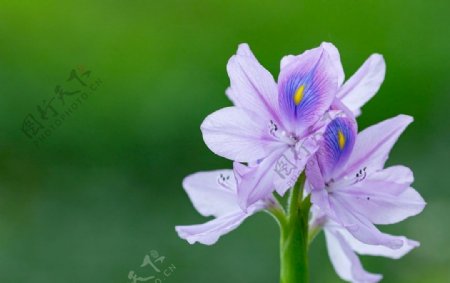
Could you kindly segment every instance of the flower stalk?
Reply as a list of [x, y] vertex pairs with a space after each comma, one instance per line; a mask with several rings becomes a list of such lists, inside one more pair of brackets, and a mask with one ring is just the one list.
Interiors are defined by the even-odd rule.
[[280, 283], [306, 283], [309, 281], [308, 264], [308, 225], [309, 211], [311, 204], [308, 196], [305, 200], [302, 200], [305, 177], [303, 173], [291, 191], [289, 202], [287, 222], [284, 226], [280, 226], [281, 233], [280, 246], [280, 258], [281, 268]]

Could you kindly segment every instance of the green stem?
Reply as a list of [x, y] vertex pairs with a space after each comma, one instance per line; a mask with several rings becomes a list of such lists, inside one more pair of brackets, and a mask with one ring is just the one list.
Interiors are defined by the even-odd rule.
[[285, 229], [286, 226], [287, 228], [287, 220], [285, 212], [282, 207], [278, 205], [271, 208], [267, 209], [267, 212], [273, 216], [278, 223], [280, 227], [280, 229]]
[[302, 201], [304, 181], [306, 177], [302, 174], [296, 184], [291, 190], [290, 195], [287, 222], [285, 226], [281, 226], [280, 256], [281, 260], [281, 274], [280, 283], [307, 283], [309, 279], [307, 254], [308, 252], [308, 220], [310, 205], [309, 197]]

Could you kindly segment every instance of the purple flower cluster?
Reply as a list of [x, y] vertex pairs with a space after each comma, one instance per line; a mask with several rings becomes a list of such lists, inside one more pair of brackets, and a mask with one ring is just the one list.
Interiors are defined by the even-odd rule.
[[330, 258], [337, 273], [342, 279], [353, 282], [379, 282], [381, 275], [369, 273], [363, 269], [357, 254], [383, 256], [393, 258], [399, 258], [420, 244], [401, 236], [394, 236], [381, 232], [375, 225], [394, 224], [423, 211], [425, 203], [421, 196], [411, 187], [413, 175], [410, 169], [402, 165], [385, 167], [389, 152], [403, 131], [413, 120], [411, 116], [400, 115], [367, 128], [358, 133], [356, 119], [361, 113], [360, 108], [375, 95], [384, 79], [385, 65], [383, 57], [377, 54], [370, 56], [354, 75], [344, 83], [344, 73], [338, 50], [330, 43], [323, 43], [318, 47], [296, 56], [285, 56], [281, 61], [281, 69], [277, 83], [272, 76], [256, 59], [247, 44], [241, 44], [236, 54], [229, 59], [227, 69], [231, 84], [226, 93], [235, 106], [220, 109], [208, 116], [201, 125], [204, 141], [213, 152], [234, 162], [233, 169], [197, 173], [189, 176], [184, 180], [183, 185], [195, 207], [202, 215], [216, 217], [209, 222], [198, 225], [176, 227], [179, 236], [191, 243], [213, 244], [223, 235], [234, 229], [252, 214], [279, 206], [274, 194], [282, 196], [295, 184], [301, 173], [306, 175], [304, 198], [309, 196], [311, 200], [310, 231], [324, 231]]

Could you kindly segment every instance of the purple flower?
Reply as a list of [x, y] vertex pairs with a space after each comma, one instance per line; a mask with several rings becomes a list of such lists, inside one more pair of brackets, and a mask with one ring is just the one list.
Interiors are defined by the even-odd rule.
[[343, 227], [337, 223], [331, 220], [316, 207], [313, 207], [312, 212], [313, 216], [310, 225], [312, 229], [323, 228], [325, 235], [329, 256], [335, 270], [338, 275], [344, 280], [357, 283], [367, 283], [378, 282], [382, 279], [382, 275], [370, 273], [364, 270], [357, 254], [364, 255], [381, 256], [394, 259], [398, 259], [420, 245], [418, 242], [401, 237], [405, 244], [400, 249], [394, 249], [380, 245], [368, 245], [358, 240], [354, 237]]
[[[331, 43], [323, 43], [318, 47], [297, 56], [285, 56], [281, 61], [281, 69], [277, 84], [271, 74], [261, 66], [246, 44], [240, 45], [236, 55], [230, 59], [227, 68], [231, 84], [226, 93], [234, 105], [217, 111], [206, 118], [201, 127], [205, 143], [214, 153], [234, 161], [232, 170], [221, 170], [192, 174], [184, 180], [183, 185], [195, 207], [202, 215], [216, 217], [205, 224], [175, 227], [179, 236], [192, 244], [197, 242], [211, 246], [223, 235], [239, 226], [247, 217], [263, 209], [272, 214], [280, 226], [281, 282], [298, 282], [307, 280], [306, 265], [306, 253], [309, 241], [323, 229], [325, 234], [329, 256], [336, 271], [342, 279], [353, 282], [379, 282], [383, 276], [365, 271], [357, 254], [382, 256], [397, 259], [419, 246], [418, 242], [399, 236], [383, 233], [375, 226], [396, 223], [421, 212], [425, 205], [424, 199], [411, 187], [413, 175], [410, 169], [404, 166], [384, 167], [390, 151], [400, 135], [412, 121], [412, 117], [400, 115], [368, 128], [358, 134], [355, 117], [360, 116], [362, 106], [375, 95], [384, 79], [385, 65], [383, 57], [377, 54], [371, 55], [355, 74], [344, 84], [344, 72], [337, 49]], [[295, 184], [285, 209], [274, 199], [273, 192], [282, 195]], [[306, 167], [306, 178], [297, 178]]]
[[[359, 114], [361, 106], [375, 94], [384, 78], [384, 61], [380, 55], [372, 55], [354, 76], [343, 85], [344, 74], [337, 49], [331, 43], [322, 43], [320, 47], [305, 52], [297, 56], [290, 55], [283, 58], [277, 84], [270, 73], [261, 66], [246, 44], [241, 44], [236, 54], [229, 61], [227, 67], [231, 85], [226, 94], [235, 105], [215, 112], [207, 117], [201, 127], [205, 143], [216, 154], [235, 161], [234, 168], [238, 184], [238, 203], [244, 210], [254, 203], [270, 194], [275, 190], [282, 196], [294, 184], [309, 158], [318, 149], [321, 132], [329, 121], [324, 115], [330, 109], [343, 109], [350, 115]], [[247, 163], [247, 167], [239, 162]]]
[[257, 212], [274, 206], [275, 202], [270, 198], [256, 202], [249, 207], [246, 213], [237, 205], [236, 182], [232, 170], [216, 170], [218, 171], [201, 172], [193, 174], [185, 178], [183, 182], [183, 186], [197, 211], [205, 217], [212, 216], [216, 218], [203, 224], [187, 226], [177, 226], [176, 231], [181, 238], [185, 239], [191, 244], [198, 242], [207, 245], [213, 245], [223, 235], [235, 229], [248, 217]]
[[382, 233], [374, 224], [393, 224], [419, 213], [423, 210], [425, 203], [421, 196], [410, 186], [413, 181], [413, 174], [409, 168], [402, 166], [393, 166], [383, 169], [391, 149], [399, 136], [413, 119], [405, 115], [399, 115], [368, 128], [356, 135], [355, 123], [349, 119], [340, 117], [329, 123], [325, 132], [321, 147], [308, 164], [306, 171], [307, 179], [311, 193], [311, 201], [330, 219], [344, 227], [353, 237], [363, 243], [371, 245], [384, 246], [391, 249], [400, 249], [405, 243], [405, 238]]

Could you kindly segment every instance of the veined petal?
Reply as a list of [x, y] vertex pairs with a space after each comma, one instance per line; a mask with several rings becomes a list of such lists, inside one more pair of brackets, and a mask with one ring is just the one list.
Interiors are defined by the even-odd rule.
[[338, 85], [341, 86], [344, 81], [345, 77], [345, 76], [338, 49], [331, 43], [327, 42], [323, 42], [321, 45], [327, 52], [329, 54], [330, 58], [332, 61], [334, 66], [337, 73]]
[[214, 170], [216, 171], [200, 172], [190, 175], [183, 180], [183, 186], [195, 208], [198, 212], [204, 216], [212, 216], [219, 217], [230, 213], [230, 211], [238, 211], [239, 207], [237, 204], [236, 185], [236, 181], [232, 170]]
[[400, 222], [409, 217], [419, 214], [424, 208], [426, 203], [417, 191], [412, 188], [407, 186], [400, 194], [397, 193], [399, 184], [390, 182], [376, 182], [373, 184], [369, 182], [362, 182], [339, 192], [339, 196], [345, 201], [347, 205], [374, 224], [392, 224]]
[[[324, 42], [321, 45], [328, 53], [334, 65], [335, 69], [337, 73], [338, 83], [339, 87], [344, 82], [345, 76], [342, 64], [340, 59], [340, 55], [338, 50], [332, 43]], [[287, 55], [282, 58], [280, 65], [281, 69], [285, 67], [296, 59], [296, 56], [292, 55]]]
[[378, 54], [374, 54], [369, 57], [353, 76], [342, 86], [337, 95], [338, 98], [357, 116], [361, 113], [360, 108], [369, 100], [374, 96], [379, 89], [384, 79], [386, 67], [385, 62], [382, 56]]
[[307, 194], [308, 193], [309, 193], [314, 189], [323, 189], [325, 186], [325, 181], [318, 163], [316, 155], [315, 154], [308, 162], [305, 170], [308, 186]]
[[320, 212], [326, 214], [328, 218], [338, 221], [338, 219], [333, 210], [328, 192], [326, 189], [314, 189], [312, 190], [311, 191], [311, 203], [315, 206], [319, 208]]
[[295, 184], [300, 174], [304, 169], [309, 159], [318, 150], [318, 143], [311, 137], [300, 141], [295, 148], [287, 146], [282, 147], [271, 153], [271, 155], [252, 166], [247, 166], [237, 163], [234, 164], [234, 170], [237, 181], [238, 200], [241, 208], [245, 210], [248, 206], [271, 195], [276, 190], [278, 194], [282, 195]]
[[308, 161], [312, 158], [319, 148], [320, 139], [313, 135], [311, 135], [298, 141], [295, 146], [290, 148], [286, 151], [283, 154], [276, 162], [274, 166], [275, 177], [274, 178], [274, 185], [276, 190], [279, 195], [283, 196], [288, 189], [294, 186], [298, 178], [305, 168]]
[[408, 253], [413, 249], [420, 246], [420, 243], [416, 241], [405, 238], [407, 237], [400, 236], [403, 240], [405, 244], [399, 249], [391, 249], [387, 247], [383, 246], [372, 245], [368, 245], [359, 241], [355, 238], [347, 231], [344, 228], [338, 231], [343, 237], [348, 244], [350, 245], [353, 250], [362, 255], [381, 256], [395, 259], [399, 259]]
[[238, 203], [242, 210], [246, 211], [250, 205], [271, 195], [274, 190], [274, 165], [275, 163], [286, 149], [279, 149], [266, 158], [262, 160], [257, 164], [246, 166], [240, 163], [234, 162], [233, 167], [237, 182], [237, 187]]
[[335, 168], [341, 168], [347, 161], [352, 151], [355, 142], [356, 134], [356, 121], [349, 118], [339, 117], [329, 123], [325, 131], [320, 148], [317, 153], [317, 157], [318, 163], [323, 175], [323, 177], [327, 182], [332, 177], [335, 170]]
[[237, 107], [228, 107], [219, 110], [209, 115], [204, 121], [201, 126], [204, 140], [207, 146], [215, 153], [221, 156], [235, 161], [244, 162], [251, 162], [266, 157], [273, 149], [277, 147], [278, 143], [270, 133], [270, 120], [260, 120], [247, 111]]
[[386, 120], [368, 128], [358, 134], [353, 150], [345, 167], [341, 169], [337, 169], [336, 176], [337, 179], [346, 176], [354, 176], [360, 170], [367, 167], [367, 173], [373, 172], [382, 169], [388, 157], [390, 151], [401, 134], [413, 120], [412, 117], [405, 115], [398, 115], [396, 117]]
[[[377, 171], [367, 176], [367, 180], [373, 182], [378, 182], [376, 181], [384, 182], [388, 182], [395, 183], [401, 185], [405, 185], [404, 188], [412, 184], [414, 180], [414, 175], [410, 168], [400, 165], [391, 166], [382, 170]], [[392, 194], [400, 194], [403, 190], [398, 191], [391, 191]]]
[[282, 69], [288, 65], [295, 60], [296, 56], [294, 55], [288, 55], [284, 56], [281, 60], [280, 65], [280, 69]]
[[355, 176], [346, 176], [343, 181], [338, 181], [338, 185], [333, 187], [333, 191], [338, 192], [347, 193], [350, 191], [358, 191], [363, 192], [368, 191], [373, 188], [373, 190], [380, 192], [385, 190], [389, 195], [398, 196], [410, 186], [414, 179], [412, 171], [404, 166], [398, 165], [396, 166], [392, 166], [381, 170], [368, 173], [366, 168], [364, 168], [358, 172], [357, 172]]
[[276, 83], [272, 75], [259, 63], [247, 44], [240, 44], [236, 55], [232, 56], [228, 62], [227, 69], [231, 85], [226, 93], [234, 105], [275, 121], [280, 124], [278, 116], [278, 92]]
[[373, 274], [368, 272], [364, 270], [360, 261], [358, 257], [343, 237], [338, 232], [329, 229], [325, 229], [325, 234], [328, 251], [329, 256], [332, 263], [336, 272], [342, 279], [347, 281], [359, 283], [378, 282], [382, 279], [382, 276], [378, 274]]
[[400, 237], [390, 235], [383, 233], [374, 226], [372, 222], [352, 207], [341, 194], [334, 194], [330, 199], [331, 205], [336, 217], [334, 220], [346, 228], [355, 238], [364, 243], [374, 245], [382, 245], [394, 249], [400, 249], [404, 244], [404, 240]]
[[248, 214], [239, 209], [224, 216], [215, 219], [210, 221], [203, 224], [186, 226], [177, 226], [176, 230], [180, 238], [187, 240], [190, 244], [194, 244], [196, 242], [207, 245], [211, 245], [217, 242], [222, 235], [226, 234], [235, 229], [248, 217], [260, 210], [264, 209], [264, 206], [259, 203], [248, 208]]
[[305, 129], [315, 123], [325, 112], [329, 108], [338, 88], [338, 78], [333, 61], [325, 48], [323, 46], [307, 51], [297, 56], [282, 68], [278, 80], [278, 91], [279, 95], [278, 100], [281, 113], [289, 126], [289, 130], [299, 134]]

